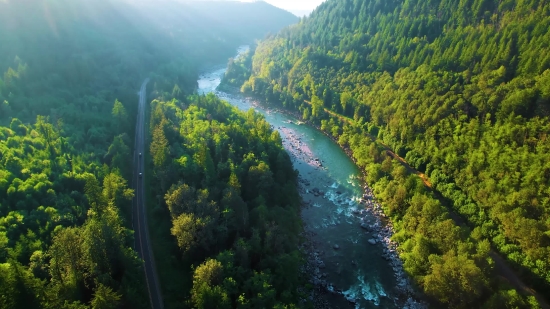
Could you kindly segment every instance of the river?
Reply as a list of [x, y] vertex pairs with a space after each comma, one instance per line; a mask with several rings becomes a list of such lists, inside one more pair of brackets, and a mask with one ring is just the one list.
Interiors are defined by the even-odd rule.
[[[300, 125], [298, 120], [288, 115], [261, 106], [252, 100], [239, 95], [216, 91], [225, 72], [224, 66], [202, 73], [198, 81], [199, 93], [213, 92], [231, 104], [245, 111], [251, 108], [264, 115], [267, 121], [281, 134], [285, 147], [291, 155], [295, 169], [299, 170], [303, 200], [310, 204], [301, 211], [305, 228], [323, 265], [316, 268], [320, 271], [318, 280], [325, 280], [344, 296], [327, 293], [323, 296], [332, 308], [354, 308], [347, 299], [355, 301], [355, 308], [396, 308], [395, 299], [399, 293], [394, 270], [388, 261], [382, 258], [384, 246], [380, 244], [372, 245], [367, 241], [377, 235], [361, 228], [361, 222], [371, 223], [377, 221], [375, 217], [364, 211], [365, 206], [359, 203], [364, 194], [363, 185], [360, 179], [360, 171], [340, 147], [329, 138], [316, 129], [306, 125]], [[245, 52], [247, 47], [241, 47], [237, 53]]]

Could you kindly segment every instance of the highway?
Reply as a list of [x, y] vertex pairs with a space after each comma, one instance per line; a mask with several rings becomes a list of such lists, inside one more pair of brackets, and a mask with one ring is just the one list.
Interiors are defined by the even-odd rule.
[[132, 223], [135, 234], [135, 248], [141, 258], [144, 262], [144, 269], [151, 308], [156, 309], [163, 309], [163, 304], [160, 286], [156, 270], [156, 266], [149, 235], [146, 209], [145, 204], [146, 200], [145, 195], [144, 181], [145, 177], [145, 163], [144, 159], [145, 153], [145, 118], [146, 96], [146, 89], [149, 79], [146, 79], [142, 85], [139, 94], [139, 101], [135, 135], [135, 143], [133, 165], [133, 177], [132, 182], [135, 193], [132, 205]]

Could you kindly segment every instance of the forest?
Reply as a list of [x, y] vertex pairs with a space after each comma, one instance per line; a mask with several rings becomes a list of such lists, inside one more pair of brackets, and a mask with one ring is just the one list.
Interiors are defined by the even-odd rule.
[[[226, 20], [222, 12], [210, 12], [207, 18], [203, 9], [188, 18], [164, 20], [163, 16], [190, 9], [183, 5], [148, 11], [121, 0], [115, 1], [68, 0], [24, 1], [0, 1], [0, 105], [0, 308], [145, 308], [149, 305], [142, 263], [134, 249], [134, 239], [130, 216], [133, 191], [129, 186], [131, 157], [139, 85], [147, 76], [152, 79], [152, 98], [168, 92], [179, 99], [194, 94], [199, 67], [223, 61], [238, 47], [295, 21], [295, 17], [269, 5], [247, 4], [254, 13], [273, 17], [271, 22], [247, 32], [241, 24], [231, 28], [231, 19]], [[250, 259], [255, 267], [238, 274], [227, 273], [224, 279], [245, 277], [260, 282], [265, 279], [273, 262], [263, 258], [260, 267], [255, 257]], [[248, 240], [268, 232], [252, 226], [228, 228], [227, 241]], [[249, 163], [258, 177], [266, 177], [268, 161], [263, 161], [262, 153], [244, 149], [257, 155]], [[253, 15], [243, 13], [242, 6], [226, 4], [246, 26], [254, 23]], [[291, 303], [296, 295], [265, 286], [266, 300], [276, 291], [282, 302]], [[278, 149], [276, 144], [259, 133], [256, 140], [273, 154]], [[293, 259], [293, 253], [285, 242], [280, 252], [282, 258]], [[190, 181], [207, 205], [204, 188]], [[213, 256], [226, 267], [232, 252], [225, 252], [225, 258]], [[227, 22], [216, 24], [198, 22], [208, 18]], [[281, 203], [290, 214], [294, 202]], [[227, 202], [241, 203], [234, 192]], [[290, 172], [280, 177], [291, 180], [294, 175]], [[245, 296], [245, 287], [234, 288]], [[214, 214], [210, 214], [209, 226], [214, 223]], [[266, 202], [261, 209], [269, 216]], [[257, 301], [243, 297], [243, 302]], [[248, 244], [241, 241], [243, 251]], [[215, 278], [214, 273], [203, 274]], [[213, 248], [208, 254], [218, 253]], [[188, 37], [190, 31], [197, 36]]]
[[161, 280], [164, 284], [165, 306], [172, 308], [297, 308], [306, 291], [298, 292], [305, 282], [300, 276], [303, 259], [299, 246], [302, 227], [299, 213], [301, 200], [297, 190], [297, 174], [294, 170], [289, 156], [283, 148], [281, 138], [260, 115], [251, 110], [245, 113], [210, 94], [206, 96], [192, 96], [183, 101], [174, 99], [167, 101], [154, 100], [151, 104], [151, 128], [150, 161], [154, 175], [151, 197], [154, 208], [151, 212], [160, 249], [157, 259], [167, 261], [159, 269]]
[[400, 244], [400, 255], [410, 276], [431, 301], [444, 307], [457, 308], [479, 307], [496, 308], [538, 307], [535, 299], [521, 295], [497, 278], [492, 252], [500, 254], [527, 283], [547, 297], [550, 289], [550, 146], [548, 139], [550, 106], [550, 4], [546, 1], [440, 0], [422, 1], [328, 0], [298, 24], [288, 27], [264, 40], [249, 54], [231, 61], [222, 87], [233, 87], [273, 105], [290, 110], [333, 137], [340, 145], [353, 151], [353, 156], [399, 231], [394, 237]]

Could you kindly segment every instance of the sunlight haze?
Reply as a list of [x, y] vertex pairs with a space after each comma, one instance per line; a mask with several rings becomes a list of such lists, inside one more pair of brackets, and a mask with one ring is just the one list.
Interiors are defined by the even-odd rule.
[[355, 308], [550, 309], [550, 9], [549, 0], [0, 0], [0, 309], [206, 309], [289, 308], [298, 309]]
[[[298, 16], [302, 16], [307, 15], [310, 13], [322, 3], [326, 0], [303, 0], [299, 1], [293, 0], [266, 0], [264, 1], [273, 5], [286, 10]], [[249, 1], [244, 2], [252, 2], [255, 0]]]

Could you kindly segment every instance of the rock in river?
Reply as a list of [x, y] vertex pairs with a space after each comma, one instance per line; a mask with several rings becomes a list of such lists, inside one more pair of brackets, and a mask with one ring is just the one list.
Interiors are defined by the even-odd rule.
[[376, 245], [377, 241], [376, 240], [371, 238], [371, 239], [368, 240], [368, 242], [372, 245]]
[[336, 250], [340, 249], [340, 246], [337, 244], [336, 244], [332, 247]]

